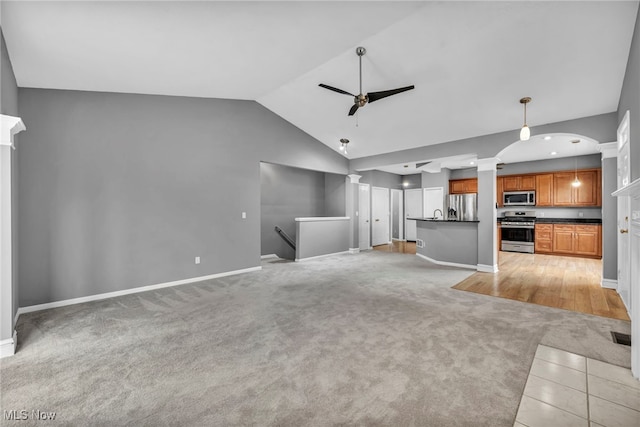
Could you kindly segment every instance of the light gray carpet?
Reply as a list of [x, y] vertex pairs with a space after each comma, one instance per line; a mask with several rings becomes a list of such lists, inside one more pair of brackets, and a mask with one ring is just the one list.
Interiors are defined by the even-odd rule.
[[[19, 346], [17, 355], [0, 361], [2, 409], [56, 411], [56, 420], [46, 425], [106, 425], [313, 426], [341, 425], [374, 426], [512, 426], [536, 347], [541, 343], [623, 366], [629, 366], [630, 349], [610, 342], [610, 329], [629, 333], [630, 323], [449, 289], [453, 285], [470, 275], [471, 271], [436, 266], [411, 255], [375, 252], [343, 255], [299, 263], [265, 262], [263, 271], [23, 315], [18, 324]], [[44, 425], [33, 421], [7, 422], [2, 425]]]

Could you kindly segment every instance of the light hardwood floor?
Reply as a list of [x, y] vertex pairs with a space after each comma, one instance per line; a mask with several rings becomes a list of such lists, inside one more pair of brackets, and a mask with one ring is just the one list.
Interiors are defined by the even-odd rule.
[[600, 284], [601, 280], [602, 260], [536, 254], [535, 255], [505, 252], [500, 251], [499, 256], [499, 272], [495, 274], [478, 272], [453, 287], [456, 289], [574, 311], [623, 320], [630, 320], [621, 299], [615, 290], [602, 288]]
[[395, 252], [409, 254], [416, 254], [416, 242], [400, 241], [396, 241], [395, 239], [392, 243], [375, 246], [372, 248], [375, 250], [389, 252]]

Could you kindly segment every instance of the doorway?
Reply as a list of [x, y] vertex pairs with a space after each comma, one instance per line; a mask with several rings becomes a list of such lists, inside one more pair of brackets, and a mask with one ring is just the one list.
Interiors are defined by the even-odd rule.
[[423, 217], [423, 193], [422, 189], [409, 189], [404, 191], [405, 199], [405, 238], [408, 241], [416, 241], [417, 237], [417, 225], [415, 220], [406, 219], [407, 218]]
[[372, 246], [390, 243], [390, 221], [389, 223], [390, 204], [389, 189], [378, 187], [372, 187]]
[[392, 240], [404, 240], [404, 217], [403, 194], [403, 190], [395, 189], [391, 189], [391, 236]]
[[[630, 215], [630, 196], [621, 196], [617, 198], [618, 216], [617, 224], [619, 232], [617, 241], [618, 249], [618, 270], [617, 291], [620, 295], [628, 311], [631, 312], [630, 266], [630, 242], [628, 230], [630, 229], [629, 217]], [[618, 178], [617, 187], [620, 189], [630, 184], [630, 144], [628, 143], [630, 134], [629, 130], [629, 111], [627, 111], [617, 130], [618, 146], [617, 166], [618, 172]]]

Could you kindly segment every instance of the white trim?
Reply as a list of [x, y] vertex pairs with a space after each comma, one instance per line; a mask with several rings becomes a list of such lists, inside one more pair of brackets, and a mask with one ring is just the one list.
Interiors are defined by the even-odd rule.
[[0, 358], [8, 357], [14, 355], [16, 350], [17, 342], [17, 333], [14, 329], [13, 337], [0, 341]]
[[0, 146], [4, 145], [9, 146], [15, 149], [14, 140], [14, 135], [20, 132], [25, 130], [26, 128], [21, 118], [7, 115], [0, 115]]
[[358, 184], [360, 179], [362, 178], [362, 176], [355, 174], [349, 174], [347, 176], [352, 184]]
[[350, 220], [350, 217], [300, 217], [293, 219], [297, 222], [311, 222], [330, 221], [343, 221]]
[[617, 279], [605, 279], [603, 278], [601, 282], [601, 287], [606, 288], [613, 289], [617, 289]]
[[415, 255], [426, 260], [432, 263], [440, 265], [456, 267], [476, 270], [478, 266], [449, 262], [439, 261], [418, 253]]
[[351, 252], [348, 250], [344, 251], [327, 254], [297, 259], [296, 257], [295, 262], [300, 262], [317, 259], [335, 255], [345, 254], [349, 254]]
[[262, 270], [261, 266], [260, 266], [214, 274], [169, 282], [158, 284], [139, 287], [111, 292], [64, 300], [18, 308], [18, 314], [21, 314], [66, 306], [116, 297], [120, 296], [150, 291], [175, 286], [177, 286], [234, 275]]
[[348, 252], [351, 254], [356, 254], [360, 252], [360, 248], [349, 248]]
[[612, 196], [616, 197], [625, 196], [633, 196], [640, 193], [640, 177], [626, 186], [612, 193]]
[[602, 153], [601, 158], [603, 160], [609, 158], [617, 157], [618, 151], [618, 141], [612, 141], [614, 142], [601, 143], [596, 146], [597, 150]]
[[478, 264], [477, 267], [477, 271], [481, 272], [492, 273], [496, 273], [499, 271], [498, 266], [497, 264], [492, 265]]
[[279, 258], [279, 256], [275, 254], [268, 254], [264, 255], [261, 255], [261, 260], [271, 259], [275, 258]]
[[496, 166], [499, 162], [500, 164], [500, 159], [496, 157], [491, 158], [478, 159], [477, 162], [477, 170], [478, 172], [485, 171], [494, 171], [496, 170]]

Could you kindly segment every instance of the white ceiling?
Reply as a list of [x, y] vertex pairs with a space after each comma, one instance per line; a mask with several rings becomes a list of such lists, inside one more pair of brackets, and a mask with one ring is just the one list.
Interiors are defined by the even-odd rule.
[[[339, 138], [350, 138], [349, 157], [354, 158], [516, 129], [522, 125], [521, 96], [531, 96], [527, 123], [532, 127], [542, 124], [616, 111], [638, 7], [638, 1], [498, 2], [332, 2], [178, 2], [160, 1], [130, 2], [2, 2], [1, 24], [19, 86], [28, 87], [156, 94], [255, 100], [338, 152]], [[368, 50], [363, 59], [363, 92], [378, 91], [414, 84], [416, 89], [364, 106], [356, 117], [347, 117], [352, 98], [317, 87], [320, 82], [358, 93], [358, 60], [354, 48], [362, 45]]]

